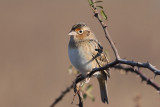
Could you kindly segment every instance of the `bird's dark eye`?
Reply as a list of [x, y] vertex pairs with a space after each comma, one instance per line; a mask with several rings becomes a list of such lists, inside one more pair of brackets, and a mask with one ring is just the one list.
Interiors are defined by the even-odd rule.
[[83, 33], [83, 30], [79, 30], [78, 33], [81, 34]]

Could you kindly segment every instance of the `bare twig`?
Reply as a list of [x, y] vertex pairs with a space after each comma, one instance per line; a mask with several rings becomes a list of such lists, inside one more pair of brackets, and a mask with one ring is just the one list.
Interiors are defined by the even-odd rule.
[[95, 5], [96, 0], [91, 0], [95, 3], [92, 5], [91, 6], [91, 7], [93, 11], [94, 15], [100, 23], [103, 29], [104, 30], [105, 36], [110, 44], [111, 47], [115, 55], [116, 59], [120, 59], [120, 57], [116, 48], [108, 32], [106, 23], [103, 22], [101, 17], [96, 7], [96, 3]]
[[62, 94], [54, 101], [50, 107], [54, 107], [59, 101], [61, 101], [64, 96], [69, 92], [71, 92], [69, 91], [73, 88], [73, 84], [72, 84], [67, 88], [66, 89], [66, 90], [62, 92]]
[[81, 107], [83, 107], [83, 101], [81, 95], [82, 97], [82, 94], [79, 90], [78, 94], [79, 102], [78, 106]]

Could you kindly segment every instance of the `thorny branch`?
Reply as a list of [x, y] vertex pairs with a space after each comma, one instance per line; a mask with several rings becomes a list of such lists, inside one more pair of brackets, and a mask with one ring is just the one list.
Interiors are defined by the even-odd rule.
[[[160, 91], [160, 87], [154, 83], [151, 79], [149, 79], [143, 74], [138, 70], [140, 69], [134, 69], [135, 66], [139, 68], [141, 67], [143, 68], [147, 68], [152, 71], [153, 71], [155, 75], [160, 75], [160, 70], [156, 69], [154, 66], [147, 62], [147, 63], [136, 62], [132, 61], [128, 61], [123, 59], [118, 59], [120, 60], [116, 60], [110, 63], [109, 63], [103, 67], [93, 69], [90, 73], [85, 76], [87, 77], [82, 77], [77, 79], [76, 82], [77, 83], [85, 79], [86, 78], [90, 78], [94, 73], [99, 71], [108, 69], [109, 68], [121, 69], [127, 72], [128, 71], [134, 72], [135, 73], [140, 76], [142, 80], [147, 82], [147, 84], [151, 85], [153, 87], [158, 91]], [[131, 65], [129, 66], [131, 67], [125, 67], [119, 64]]]
[[[102, 19], [99, 13], [97, 8], [96, 7], [96, 3], [95, 5], [96, 0], [92, 0], [94, 4], [92, 5], [90, 5], [92, 10], [93, 10], [94, 15], [100, 23], [104, 31], [105, 35], [105, 36], [107, 39], [114, 53], [116, 59], [112, 62], [111, 62], [106, 65], [102, 67], [93, 69], [90, 73], [85, 76], [85, 77], [83, 76], [76, 78], [75, 82], [76, 84], [84, 80], [84, 79], [92, 77], [92, 75], [96, 72], [97, 72], [108, 69], [109, 68], [121, 69], [127, 72], [129, 72], [129, 71], [134, 73], [138, 75], [139, 75], [142, 80], [142, 81], [146, 81], [148, 85], [152, 86], [153, 87], [159, 92], [160, 92], [160, 86], [159, 86], [146, 76], [141, 72], [140, 72], [139, 68], [146, 68], [151, 71], [156, 75], [160, 75], [160, 70], [158, 69], [154, 66], [148, 62], [144, 63], [140, 62], [130, 61], [125, 59], [121, 59], [119, 53], [118, 55], [118, 51], [115, 46], [115, 45], [110, 36], [108, 32], [106, 23], [103, 21], [102, 20]], [[70, 87], [69, 87], [63, 92], [62, 93], [54, 102], [51, 106], [52, 107], [54, 107], [65, 95], [67, 93], [71, 90], [69, 89], [75, 88], [73, 83]], [[78, 106], [80, 107], [83, 107], [83, 103], [81, 95], [78, 92], [79, 102]], [[134, 69], [134, 67], [136, 67], [139, 69]], [[126, 67], [122, 65], [127, 65], [127, 67]]]
[[136, 74], [140, 76], [142, 82], [145, 81], [146, 81], [147, 84], [155, 88], [155, 89], [160, 91], [160, 87], [155, 83], [154, 84], [153, 80], [148, 78], [148, 77], [141, 73], [139, 69], [135, 69], [132, 67], [127, 67], [120, 65], [115, 65], [113, 68], [120, 70], [123, 70], [127, 72], [131, 72]]

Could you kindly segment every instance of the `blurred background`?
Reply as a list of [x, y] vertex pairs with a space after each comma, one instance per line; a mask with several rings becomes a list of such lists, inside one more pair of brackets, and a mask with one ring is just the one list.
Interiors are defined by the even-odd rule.
[[[110, 56], [110, 60], [113, 61], [114, 59], [113, 53], [106, 39], [99, 23], [93, 16], [93, 14], [88, 4], [88, 0], [0, 0], [0, 107], [49, 107], [52, 103], [61, 93], [66, 87], [70, 85], [75, 78], [75, 75], [69, 75], [67, 71], [70, 63], [67, 50], [69, 39], [68, 34], [73, 24], [80, 22], [85, 22], [93, 31], [96, 35], [98, 39], [104, 47], [104, 48], [108, 50]], [[108, 29], [112, 38], [115, 43], [121, 57], [136, 61], [144, 62], [148, 61], [160, 69], [160, 47], [159, 49], [160, 43], [160, 0], [105, 0], [102, 4], [108, 16]], [[140, 78], [136, 75], [131, 73], [123, 74], [115, 70], [111, 70], [111, 77], [108, 81], [109, 105], [101, 103], [100, 94], [97, 80], [94, 77], [91, 81], [94, 88], [92, 93], [95, 97], [95, 103], [88, 99], [84, 102], [85, 107], [136, 107], [136, 103], [134, 99], [138, 96], [140, 96], [140, 107], [160, 107], [160, 96], [156, 90], [150, 86], [146, 85], [146, 83], [141, 83]], [[76, 107], [78, 97], [72, 106], [71, 104], [73, 97], [73, 90], [68, 94], [64, 98], [56, 107]], [[140, 70], [150, 78], [154, 77], [153, 73], [145, 69]], [[158, 76], [153, 80], [159, 83], [160, 77]]]

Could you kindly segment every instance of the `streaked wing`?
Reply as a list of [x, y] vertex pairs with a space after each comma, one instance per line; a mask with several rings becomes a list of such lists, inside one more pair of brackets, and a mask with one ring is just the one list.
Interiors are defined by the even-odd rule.
[[[95, 41], [91, 42], [94, 43], [91, 45], [95, 47], [94, 51], [92, 51], [92, 55], [94, 60], [96, 60], [96, 62], [98, 66], [98, 67], [102, 67], [106, 65], [106, 63], [107, 65], [109, 61], [108, 61], [107, 57], [103, 51], [103, 47], [101, 46], [99, 42]], [[105, 70], [104, 71], [103, 69], [102, 74], [106, 75], [106, 80], [108, 76], [109, 78], [110, 76], [109, 69]]]

